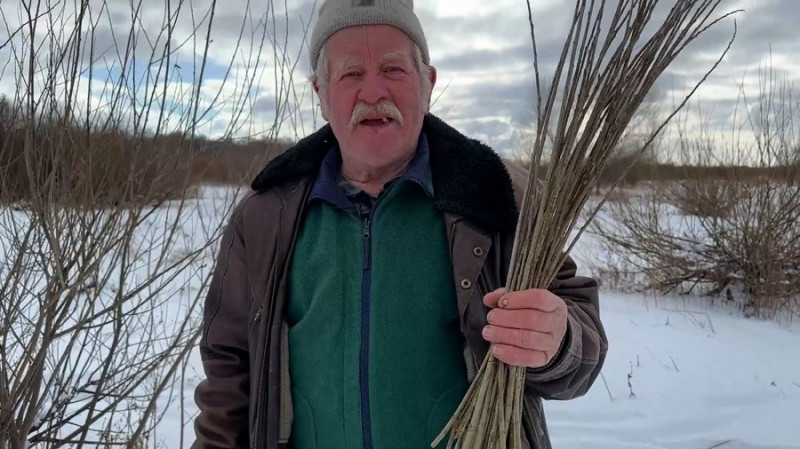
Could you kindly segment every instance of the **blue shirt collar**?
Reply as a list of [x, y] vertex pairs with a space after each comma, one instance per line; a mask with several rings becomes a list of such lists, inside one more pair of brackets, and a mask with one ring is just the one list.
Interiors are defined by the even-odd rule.
[[[309, 201], [318, 200], [326, 201], [339, 208], [348, 211], [355, 208], [351, 198], [356, 192], [347, 192], [350, 188], [343, 188], [343, 182], [347, 183], [341, 175], [341, 155], [338, 145], [330, 149], [322, 161], [318, 176], [313, 186]], [[387, 188], [390, 183], [400, 181], [410, 181], [420, 186], [429, 197], [433, 199], [433, 185], [428, 142], [425, 135], [421, 133], [416, 152], [403, 174], [388, 183]]]

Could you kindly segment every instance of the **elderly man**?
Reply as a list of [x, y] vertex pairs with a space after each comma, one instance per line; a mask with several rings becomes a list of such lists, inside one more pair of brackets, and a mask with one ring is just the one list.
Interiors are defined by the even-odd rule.
[[575, 264], [569, 260], [548, 289], [508, 293], [502, 290], [506, 278], [525, 173], [506, 165], [487, 147], [464, 136], [428, 112], [437, 71], [430, 66], [427, 42], [410, 0], [327, 0], [321, 8], [310, 45], [314, 84], [327, 125], [270, 163], [253, 182], [253, 191], [236, 210], [224, 236], [205, 308], [201, 352], [207, 378], [197, 388], [196, 448], [310, 449], [315, 448], [427, 448], [457, 407], [489, 349], [503, 362], [527, 367], [522, 438], [530, 448], [550, 448], [541, 398], [570, 399], [585, 393], [598, 375], [606, 352], [606, 338], [599, 318], [596, 282], [576, 276]]

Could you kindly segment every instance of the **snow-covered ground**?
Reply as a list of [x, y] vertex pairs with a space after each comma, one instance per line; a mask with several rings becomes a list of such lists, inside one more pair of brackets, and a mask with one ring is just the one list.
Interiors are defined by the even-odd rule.
[[[701, 299], [667, 297], [602, 291], [601, 313], [609, 337], [610, 349], [601, 377], [585, 397], [569, 401], [547, 401], [545, 408], [554, 449], [779, 449], [800, 448], [800, 325], [782, 325], [742, 317], [739, 312], [718, 307], [706, 307]], [[172, 412], [161, 427], [174, 430], [179, 418]], [[168, 448], [179, 447], [177, 440], [162, 433]], [[190, 410], [193, 391], [187, 387], [185, 394]], [[193, 356], [193, 366], [200, 373], [199, 356]], [[192, 434], [190, 422], [186, 432]]]
[[[609, 352], [600, 377], [585, 397], [565, 402], [549, 401], [544, 404], [554, 449], [712, 449], [779, 449], [800, 448], [800, 323], [787, 319], [780, 323], [748, 318], [732, 303], [711, 305], [708, 298], [660, 295], [656, 293], [623, 293], [601, 288], [601, 316], [609, 338]], [[581, 274], [592, 276], [618, 258], [616, 254], [607, 254], [594, 235], [586, 233], [572, 251]], [[674, 214], [669, 216], [674, 227], [687, 220]]]
[[601, 314], [609, 336], [609, 352], [601, 377], [585, 397], [566, 402], [548, 401], [545, 407], [555, 449], [590, 449], [645, 448], [649, 449], [768, 448], [800, 448], [800, 326], [789, 326], [743, 318], [738, 312], [706, 307], [699, 300], [623, 294], [605, 291], [602, 295]]
[[[610, 350], [602, 374], [586, 397], [566, 402], [548, 401], [545, 406], [554, 449], [615, 449], [619, 448], [668, 449], [800, 448], [800, 323], [778, 323], [745, 318], [736, 309], [709, 305], [703, 298], [667, 297], [651, 294], [627, 294], [604, 289], [601, 294], [601, 313], [610, 341]], [[194, 350], [183, 383], [183, 411], [177, 399], [168, 406], [155, 438], [163, 448], [188, 448], [193, 440], [194, 388], [203, 376], [199, 353]], [[219, 189], [207, 189], [203, 203], [207, 222], [196, 217], [187, 221], [187, 235], [192, 235], [214, 222], [226, 195]], [[590, 235], [586, 235], [573, 252], [584, 274], [591, 274], [596, 268], [598, 250]], [[170, 310], [181, 310], [180, 304]]]
[[[547, 401], [545, 408], [554, 449], [779, 449], [800, 448], [800, 326], [779, 324], [743, 318], [738, 311], [707, 307], [698, 299], [628, 294], [602, 291], [602, 316], [610, 342], [610, 350], [601, 376], [585, 397], [570, 401]], [[178, 417], [172, 412], [161, 427], [174, 430]], [[162, 433], [168, 448], [178, 447], [177, 440]], [[188, 389], [184, 392], [190, 411], [193, 391]], [[199, 356], [193, 356], [193, 367], [200, 373]], [[191, 423], [186, 430], [191, 435]]]
[[[601, 314], [610, 340], [610, 350], [601, 376], [586, 397], [566, 402], [547, 401], [545, 408], [554, 449], [712, 449], [777, 449], [800, 448], [800, 323], [777, 323], [745, 318], [734, 307], [710, 306], [704, 298], [669, 297], [653, 294], [628, 294], [603, 289], [601, 293]], [[592, 274], [599, 260], [593, 236], [587, 233], [573, 251], [583, 274]], [[202, 375], [199, 355], [194, 352], [185, 394], [188, 413], [193, 414], [193, 387]], [[165, 429], [179, 429], [180, 415], [170, 413], [161, 427]], [[162, 431], [166, 448], [178, 448], [178, 439]], [[188, 439], [183, 446], [188, 448], [192, 435], [192, 424], [188, 415], [184, 417]]]
[[[790, 326], [743, 318], [737, 311], [705, 307], [700, 300], [619, 293], [602, 291], [602, 316], [610, 342], [610, 350], [601, 376], [585, 397], [569, 401], [547, 401], [545, 408], [554, 449], [781, 449], [800, 448], [800, 325]], [[163, 429], [176, 429], [178, 413], [170, 413], [162, 425]], [[179, 448], [177, 437], [161, 433], [167, 448]], [[193, 391], [187, 387], [186, 400], [190, 410]], [[193, 364], [200, 373], [199, 357], [195, 354]], [[186, 434], [192, 436], [190, 422]]]

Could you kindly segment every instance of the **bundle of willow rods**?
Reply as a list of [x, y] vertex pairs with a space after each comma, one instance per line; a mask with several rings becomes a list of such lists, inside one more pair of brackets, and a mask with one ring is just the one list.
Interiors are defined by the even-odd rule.
[[[531, 153], [531, 168], [518, 223], [507, 284], [508, 291], [548, 287], [578, 239], [602, 206], [604, 199], [591, 211], [586, 222], [570, 241], [570, 237], [607, 161], [615, 152], [633, 116], [661, 74], [688, 45], [709, 29], [738, 11], [714, 15], [722, 0], [675, 0], [662, 23], [652, 20], [657, 7], [666, 3], [658, 0], [618, 0], [615, 7], [607, 6], [605, 0], [578, 0], [569, 32], [546, 101], [542, 101], [537, 49], [530, 2], [528, 8], [533, 44], [537, 97], [537, 134]], [[506, 365], [495, 358], [490, 350], [458, 409], [431, 446], [436, 448], [449, 433], [447, 446], [466, 449], [521, 448], [521, 433], [525, 368]], [[734, 31], [726, 49], [685, 98], [651, 135], [637, 154], [644, 152], [667, 124], [684, 106], [728, 52], [736, 34], [734, 22]]]

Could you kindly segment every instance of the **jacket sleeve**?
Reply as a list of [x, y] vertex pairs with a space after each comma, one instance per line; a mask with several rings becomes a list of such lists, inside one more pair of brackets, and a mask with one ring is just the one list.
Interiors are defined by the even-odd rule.
[[246, 449], [249, 444], [248, 412], [249, 408], [249, 364], [247, 332], [248, 300], [247, 274], [241, 223], [243, 203], [236, 208], [222, 238], [218, 257], [204, 306], [201, 341], [199, 347], [206, 379], [196, 387], [195, 398], [200, 413], [195, 420], [196, 439], [191, 449]]
[[568, 329], [560, 351], [547, 367], [527, 370], [525, 392], [546, 399], [555, 399], [566, 400], [582, 396], [589, 390], [601, 371], [608, 348], [608, 341], [599, 314], [598, 290], [596, 281], [591, 278], [576, 276], [577, 268], [573, 260], [569, 257], [548, 289], [566, 301], [568, 309]]

